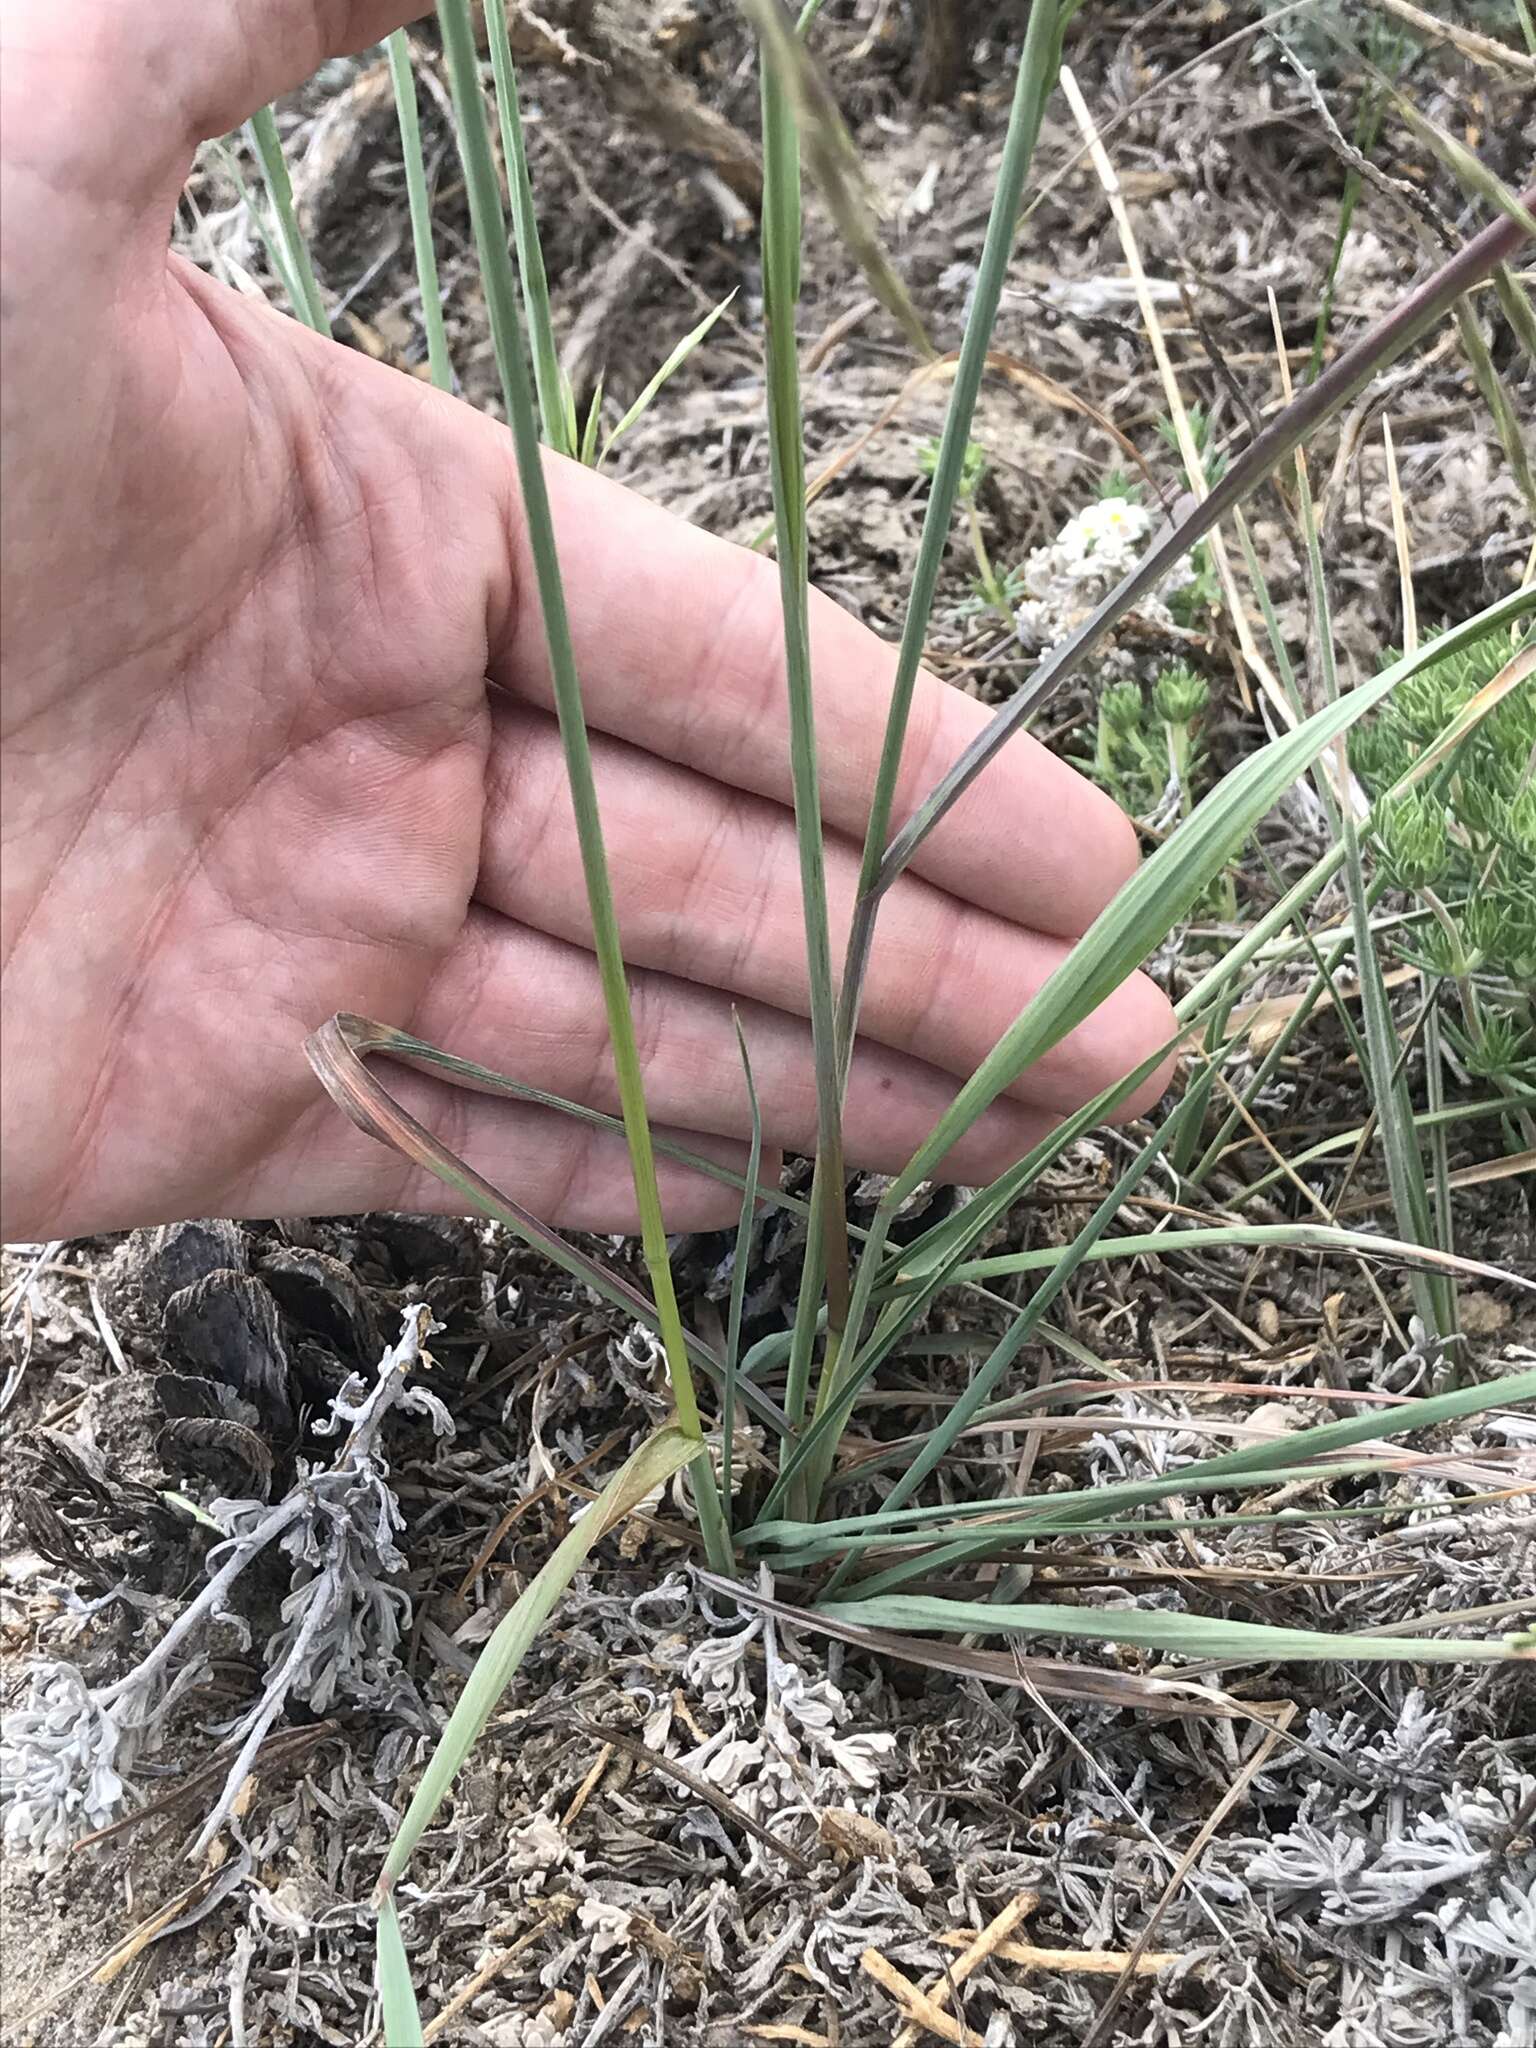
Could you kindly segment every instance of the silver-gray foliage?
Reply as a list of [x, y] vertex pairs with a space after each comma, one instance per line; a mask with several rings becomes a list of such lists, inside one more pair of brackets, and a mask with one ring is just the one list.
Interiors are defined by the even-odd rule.
[[383, 1356], [370, 1389], [359, 1374], [348, 1378], [316, 1432], [343, 1436], [330, 1465], [301, 1467], [282, 1501], [218, 1500], [208, 1510], [226, 1535], [207, 1557], [207, 1583], [137, 1666], [111, 1684], [93, 1688], [75, 1665], [54, 1659], [31, 1668], [25, 1700], [0, 1723], [0, 1807], [5, 1845], [56, 1868], [79, 1835], [108, 1824], [129, 1802], [134, 1764], [159, 1745], [174, 1706], [206, 1673], [206, 1634], [218, 1622], [249, 1638], [249, 1627], [228, 1605], [235, 1583], [258, 1557], [276, 1545], [289, 1560], [290, 1588], [266, 1652], [266, 1679], [260, 1696], [224, 1731], [240, 1743], [220, 1797], [199, 1836], [197, 1854], [225, 1821], [262, 1741], [291, 1699], [323, 1713], [340, 1703], [419, 1718], [421, 1707], [397, 1654], [411, 1616], [410, 1601], [397, 1581], [405, 1562], [394, 1538], [404, 1524], [379, 1436], [384, 1418], [396, 1408], [425, 1415], [440, 1438], [454, 1427], [441, 1402], [408, 1377], [434, 1324], [424, 1306], [405, 1311], [402, 1338]]
[[1536, 1794], [1536, 1781], [1502, 1757], [1495, 1760], [1493, 1785], [1444, 1784], [1456, 1758], [1454, 1736], [1443, 1715], [1415, 1689], [1401, 1701], [1396, 1727], [1367, 1740], [1365, 1724], [1353, 1713], [1311, 1715], [1308, 1747], [1341, 1762], [1339, 1775], [1322, 1774], [1307, 1785], [1295, 1823], [1251, 1852], [1242, 1875], [1267, 1891], [1281, 1917], [1352, 1966], [1353, 2023], [1390, 2048], [1417, 2048], [1421, 2042], [1472, 2039], [1475, 2008], [1498, 2012], [1498, 2041], [1510, 2048], [1536, 2048], [1536, 1853], [1515, 1821]]

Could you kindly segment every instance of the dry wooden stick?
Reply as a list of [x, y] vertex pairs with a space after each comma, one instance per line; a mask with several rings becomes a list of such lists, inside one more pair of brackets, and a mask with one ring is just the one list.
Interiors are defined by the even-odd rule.
[[[926, 1987], [926, 1993], [937, 2007], [945, 2004], [954, 1986], [963, 1981], [984, 1961], [1000, 1950], [1023, 1919], [1033, 1912], [1039, 1902], [1039, 1892], [1027, 1890], [1020, 1892], [986, 1927], [973, 1936], [958, 1930], [941, 1938], [947, 1943], [962, 1946], [964, 1951], [946, 1971], [945, 1976]], [[919, 2030], [916, 2024], [909, 2021], [899, 2030], [891, 2048], [916, 2048]]]
[[674, 1760], [652, 1749], [623, 1731], [596, 1724], [575, 1715], [575, 1725], [597, 1741], [629, 1757], [631, 1761], [671, 1778], [777, 1853], [804, 1876], [814, 1875], [814, 1866], [803, 1854], [752, 1817], [715, 1786]]
[[956, 2021], [925, 1995], [923, 1991], [871, 1946], [861, 1956], [861, 1967], [868, 1976], [895, 1999], [909, 2022], [959, 2048], [983, 2048], [981, 2036]]
[[1134, 1974], [1147, 1959], [1146, 1949], [1182, 1883], [1234, 1807], [1243, 1799], [1252, 1781], [1289, 1730], [1299, 1710], [1295, 1702], [1286, 1702], [1275, 1715], [1272, 1727], [1205, 1822], [1172, 1873], [1129, 1958], [1080, 2048], [1102, 2048], [1111, 2020]]
[[466, 1979], [441, 2010], [422, 2030], [423, 2043], [431, 2043], [443, 2032], [453, 2019], [517, 1957], [533, 1944], [552, 1925], [569, 1916], [576, 1902], [571, 1896], [561, 1894], [535, 1924], [508, 1946], [492, 1954], [470, 1978]]
[[[1021, 1941], [1003, 1940], [993, 1950], [999, 1960], [1016, 1963], [1026, 1968], [1051, 1971], [1056, 1973], [1117, 1976], [1121, 1974], [1152, 1975], [1183, 1958], [1178, 1953], [1061, 1949], [1045, 1948]], [[961, 1933], [950, 1932], [937, 1937], [943, 1945], [954, 1945], [966, 1939]]]
[[582, 1782], [560, 1822], [562, 1831], [568, 1831], [603, 1776], [615, 1752], [611, 1744], [604, 1743], [593, 1765]]
[[1429, 39], [1453, 45], [1464, 55], [1487, 68], [1536, 77], [1536, 59], [1498, 40], [1461, 26], [1447, 22], [1407, 0], [1373, 0], [1373, 4], [1394, 15]]

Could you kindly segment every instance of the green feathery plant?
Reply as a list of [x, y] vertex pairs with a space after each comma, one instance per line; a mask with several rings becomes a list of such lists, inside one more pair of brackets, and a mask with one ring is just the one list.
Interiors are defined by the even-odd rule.
[[[1179, 786], [1173, 828], [984, 1059], [859, 1229], [844, 1204], [840, 1112], [882, 897], [953, 803], [1058, 685], [1083, 667], [1115, 624], [1400, 352], [1523, 249], [1526, 223], [1508, 208], [1320, 374], [1223, 466], [1206, 440], [1208, 495], [1180, 515], [1068, 641], [1054, 649], [908, 819], [894, 819], [898, 777], [932, 604], [957, 508], [975, 507], [974, 412], [1043, 113], [1055, 83], [1074, 0], [1034, 0], [1021, 50], [996, 192], [941, 433], [899, 648], [846, 957], [836, 975], [825, 901], [809, 612], [806, 483], [796, 355], [803, 161], [883, 302], [919, 350], [930, 345], [879, 236], [840, 117], [802, 38], [771, 0], [750, 0], [760, 44], [764, 146], [763, 267], [770, 456], [819, 1112], [816, 1172], [809, 1206], [760, 1181], [761, 1129], [742, 1045], [755, 1137], [746, 1174], [693, 1159], [744, 1197], [724, 1353], [684, 1326], [670, 1269], [654, 1157], [694, 1155], [651, 1137], [540, 444], [593, 460], [604, 446], [593, 416], [580, 429], [555, 351], [502, 0], [486, 8], [520, 284], [515, 277], [467, 0], [439, 0], [438, 10], [478, 258], [524, 503], [623, 1110], [617, 1120], [546, 1095], [383, 1026], [337, 1017], [310, 1044], [317, 1072], [347, 1112], [660, 1336], [677, 1419], [642, 1442], [501, 1623], [468, 1682], [388, 1858], [379, 1886], [379, 1991], [390, 2042], [423, 2038], [393, 1894], [410, 1855], [555, 1601], [605, 1529], [678, 1471], [688, 1470], [709, 1564], [742, 1600], [755, 1597], [733, 1575], [750, 1561], [802, 1575], [827, 1627], [1098, 1638], [1220, 1660], [1532, 1657], [1536, 1638], [1339, 1637], [1197, 1615], [1018, 1604], [1012, 1570], [1055, 1534], [1164, 1528], [1141, 1513], [1172, 1497], [1234, 1496], [1277, 1480], [1392, 1470], [1391, 1436], [1536, 1399], [1536, 1372], [1463, 1387], [1183, 1465], [1171, 1475], [1031, 1499], [935, 1501], [926, 1483], [966, 1430], [991, 1427], [1041, 1398], [1007, 1385], [1028, 1343], [1047, 1342], [1103, 1372], [1046, 1314], [1086, 1261], [1178, 1256], [1218, 1245], [1288, 1246], [1408, 1270], [1420, 1285], [1490, 1270], [1451, 1252], [1417, 1213], [1392, 1237], [1315, 1222], [1116, 1231], [1127, 1201], [1161, 1158], [1201, 1180], [1217, 1155], [1200, 1149], [1210, 1085], [1195, 1086], [1150, 1128], [1069, 1246], [981, 1258], [977, 1248], [1024, 1192], [1192, 1036], [1202, 1036], [1211, 1068], [1228, 1055], [1227, 1022], [1241, 996], [1283, 955], [1311, 957], [1323, 988], [1349, 951], [1374, 966], [1384, 880], [1366, 880], [1361, 848], [1379, 846], [1386, 876], [1425, 903], [1411, 942], [1458, 991], [1446, 1039], [1505, 1106], [1531, 1100], [1525, 1043], [1535, 952], [1528, 923], [1536, 826], [1530, 791], [1532, 692], [1518, 693], [1516, 638], [1536, 606], [1529, 582], [1310, 713], [1210, 785], [1200, 742], [1207, 684], [1184, 666], [1165, 671], [1150, 696], [1111, 695], [1098, 739], [1107, 766]], [[1285, 791], [1329, 761], [1352, 733], [1367, 806], [1205, 969], [1178, 1004], [1178, 1034], [943, 1219], [898, 1243], [897, 1214], [984, 1110], [1131, 975], [1201, 902]], [[632, 1160], [649, 1296], [517, 1207], [399, 1108], [366, 1060], [398, 1058], [624, 1133]], [[923, 1333], [940, 1301], [984, 1309], [992, 1334], [958, 1339], [982, 1357], [923, 1438], [838, 1467], [845, 1430], [888, 1357], [958, 1340]], [[759, 1203], [797, 1210], [810, 1224], [805, 1276], [792, 1330], [742, 1349], [744, 1291]], [[257, 128], [285, 265], [300, 312], [312, 312], [290, 195]], [[1351, 893], [1351, 926], [1320, 942], [1305, 926], [1317, 894], [1342, 875]], [[423, 190], [403, 42], [391, 47], [412, 198]], [[1299, 708], [1299, 692], [1245, 528], [1237, 526], [1285, 689]], [[734, 1455], [745, 1409], [772, 1441], [766, 1482]], [[696, 1394], [695, 1371], [714, 1386], [725, 1500]], [[1453, 1113], [1441, 1102], [1393, 1127], [1413, 1151]], [[1371, 1061], [1396, 1069], [1389, 1016], [1366, 1018]], [[438, 304], [428, 234], [415, 237], [424, 309]], [[878, 1467], [882, 1483], [859, 1512], [826, 1514]], [[1313, 559], [1314, 640], [1329, 647], [1324, 584]], [[976, 1598], [975, 1565], [1002, 1561], [992, 1598]], [[1027, 1276], [1035, 1285], [1022, 1305], [992, 1288]], [[717, 311], [675, 350], [663, 377], [701, 340]]]
[[[1460, 1015], [1456, 1041], [1476, 1073], [1527, 1075], [1536, 1056], [1536, 789], [1536, 685], [1534, 679], [1509, 693], [1418, 787], [1382, 805], [1373, 837], [1391, 885], [1418, 900], [1426, 913], [1406, 928], [1397, 943], [1401, 953], [1427, 975], [1455, 987]], [[1437, 638], [1426, 640], [1427, 665], [1363, 727], [1351, 750], [1356, 771], [1372, 796], [1383, 796], [1458, 714], [1515, 661], [1536, 679], [1535, 640], [1515, 627], [1484, 637], [1459, 654], [1439, 655]], [[1509, 1066], [1483, 1045], [1488, 1030], [1500, 1021], [1527, 1043], [1525, 1053]]]

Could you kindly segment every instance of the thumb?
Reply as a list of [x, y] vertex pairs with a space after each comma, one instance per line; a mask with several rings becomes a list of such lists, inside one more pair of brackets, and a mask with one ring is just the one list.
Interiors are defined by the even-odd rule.
[[27, 224], [45, 246], [101, 255], [151, 234], [160, 243], [197, 144], [237, 126], [261, 105], [301, 83], [329, 58], [359, 50], [426, 11], [419, 0], [134, 0], [85, 0], [66, 8], [52, 0], [6, 0], [0, 30], [0, 84], [6, 199], [24, 200]]

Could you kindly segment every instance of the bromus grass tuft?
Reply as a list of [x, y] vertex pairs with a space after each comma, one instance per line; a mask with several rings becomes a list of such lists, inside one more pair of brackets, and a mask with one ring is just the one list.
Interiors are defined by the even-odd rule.
[[[671, 1265], [655, 1160], [689, 1154], [652, 1136], [544, 465], [547, 452], [597, 462], [709, 333], [723, 306], [691, 329], [610, 433], [600, 429], [601, 392], [581, 424], [559, 358], [503, 1], [486, 6], [500, 165], [467, 0], [439, 0], [438, 13], [480, 270], [523, 502], [622, 1109], [609, 1119], [362, 1018], [335, 1018], [309, 1046], [320, 1079], [351, 1116], [658, 1336], [676, 1417], [632, 1452], [501, 1623], [468, 1682], [384, 1866], [379, 1889], [378, 1986], [391, 2043], [422, 2039], [394, 1898], [412, 1852], [546, 1617], [601, 1535], [655, 1488], [685, 1470], [714, 1585], [746, 1590], [748, 1568], [791, 1578], [804, 1608], [851, 1640], [1077, 1637], [1227, 1664], [1324, 1659], [1495, 1662], [1536, 1657], [1533, 1635], [1330, 1634], [1179, 1608], [1144, 1609], [1017, 1597], [1044, 1543], [1074, 1533], [1166, 1530], [1172, 1501], [1197, 1500], [1240, 1521], [1280, 1518], [1264, 1487], [1403, 1470], [1399, 1437], [1536, 1401], [1536, 1373], [1480, 1382], [1462, 1371], [1455, 1281], [1470, 1277], [1536, 1292], [1536, 1282], [1456, 1249], [1444, 1131], [1454, 1116], [1499, 1123], [1512, 1153], [1529, 1143], [1536, 1103], [1535, 805], [1532, 575], [1434, 636], [1405, 620], [1404, 649], [1352, 687], [1334, 647], [1325, 527], [1303, 460], [1306, 445], [1410, 345], [1529, 255], [1529, 195], [1510, 203], [1330, 361], [1337, 251], [1323, 286], [1305, 382], [1243, 446], [1220, 446], [1209, 416], [1169, 395], [1187, 497], [1117, 584], [1041, 658], [954, 767], [903, 816], [897, 802], [914, 697], [958, 510], [991, 629], [1010, 624], [1019, 584], [989, 556], [978, 520], [976, 415], [1042, 127], [1076, 5], [1034, 0], [1017, 60], [993, 203], [935, 443], [846, 946], [838, 959], [828, 909], [810, 607], [810, 506], [797, 334], [806, 185], [813, 186], [900, 336], [922, 363], [938, 348], [887, 250], [833, 93], [816, 64], [813, 6], [797, 22], [773, 0], [744, 9], [758, 40], [763, 148], [762, 311], [767, 440], [816, 1093], [817, 1155], [808, 1203], [766, 1181], [749, 1044], [738, 1047], [754, 1133], [746, 1173], [704, 1165], [742, 1193], [724, 1346], [686, 1327]], [[1099, 692], [1092, 742], [1097, 773], [1159, 832], [1156, 848], [1010, 1023], [860, 1223], [849, 1209], [841, 1124], [862, 998], [887, 892], [952, 806], [1065, 682], [1088, 671], [1115, 625], [1206, 542], [1181, 628], [1188, 638], [1222, 606], [1265, 628], [1275, 734], [1232, 758], [1218, 741], [1210, 653]], [[1337, 1262], [1378, 1290], [1403, 1278], [1434, 1366], [1433, 1393], [1181, 1462], [1157, 1477], [994, 1499], [962, 1496], [946, 1479], [977, 1433], [1075, 1420], [1064, 1392], [1046, 1410], [1013, 1383], [1028, 1346], [1075, 1344], [1050, 1318], [1085, 1271], [1116, 1261], [1189, 1259], [1235, 1248]], [[633, 1168], [648, 1294], [521, 1210], [404, 1113], [368, 1062], [391, 1057], [623, 1131]], [[1179, 1034], [953, 1208], [905, 1227], [908, 1206], [990, 1107], [1193, 919], [1211, 918], [1200, 962], [1178, 1005]], [[1128, 1136], [1067, 1244], [997, 1251], [985, 1242], [1014, 1207], [1173, 1053], [1195, 1047], [1192, 1078]], [[1363, 1120], [1284, 1155], [1257, 1120], [1263, 1091], [1285, 1049], [1324, 1002], [1338, 1011], [1370, 1093]], [[954, 1309], [983, 1314], [963, 1335], [972, 1367], [920, 1438], [849, 1437], [876, 1409], [881, 1367], [907, 1347], [956, 1334], [931, 1324]], [[804, 1274], [785, 1330], [749, 1346], [743, 1306], [760, 1215], [781, 1205], [807, 1226]], [[1286, 642], [1242, 507], [1272, 483], [1298, 542], [1311, 630], [1306, 664]], [[450, 381], [406, 37], [391, 40], [431, 375]], [[1240, 904], [1231, 871], [1275, 809], [1300, 789], [1321, 823], [1322, 850], [1257, 903]], [[1309, 1167], [1375, 1146], [1384, 1159], [1390, 1231], [1344, 1221], [1304, 1176]], [[301, 317], [324, 322], [268, 116], [256, 129], [285, 277]], [[1280, 959], [1311, 976], [1274, 1048], [1243, 1066], [1242, 1008]], [[1262, 1177], [1211, 1193], [1233, 1137], [1256, 1132], [1268, 1152]], [[1420, 974], [1427, 992], [1405, 1042], [1387, 962]], [[1307, 1197], [1304, 1221], [1254, 1220], [1276, 1187]], [[1368, 99], [1355, 136], [1368, 148], [1389, 103]], [[1152, 1188], [1172, 1191], [1166, 1227], [1145, 1228]], [[1091, 130], [1100, 176], [1121, 205], [1101, 135]], [[1415, 1097], [1411, 1061], [1432, 1054], [1426, 1099]], [[1129, 1434], [1138, 1418], [1109, 1414], [1097, 1426]], [[1339, 245], [1360, 192], [1347, 188]], [[765, 1449], [743, 1454], [747, 1418]]]

